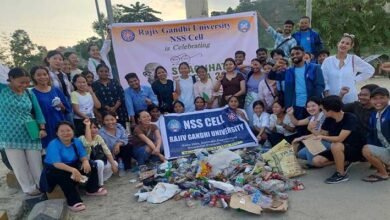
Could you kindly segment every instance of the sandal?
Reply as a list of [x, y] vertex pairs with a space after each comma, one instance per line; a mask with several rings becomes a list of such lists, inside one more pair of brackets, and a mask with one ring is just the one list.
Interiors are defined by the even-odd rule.
[[103, 196], [107, 195], [108, 191], [107, 193], [107, 190], [102, 187], [98, 189], [99, 190], [93, 193], [86, 192], [86, 195], [91, 196]]
[[86, 209], [86, 207], [83, 203], [79, 202], [80, 203], [77, 203], [72, 206], [68, 206], [69, 209], [74, 212], [78, 212], [82, 211]]
[[369, 175], [369, 176], [362, 179], [362, 180], [366, 182], [370, 182], [372, 183], [374, 182], [385, 181], [389, 179], [389, 177], [383, 177], [377, 174], [373, 174]]

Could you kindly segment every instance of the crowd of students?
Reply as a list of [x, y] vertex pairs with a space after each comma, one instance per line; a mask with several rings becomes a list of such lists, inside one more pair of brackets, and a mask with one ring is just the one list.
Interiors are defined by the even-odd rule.
[[[178, 67], [180, 76], [172, 80], [168, 78], [168, 70], [160, 65], [154, 71], [154, 82], [150, 85], [141, 85], [137, 73], [129, 73], [125, 77], [129, 87], [125, 89], [113, 77], [107, 54], [110, 49], [110, 36], [106, 39], [100, 52], [96, 45], [89, 46], [88, 70], [78, 70], [78, 56], [72, 52], [49, 51], [44, 61], [45, 65], [33, 67], [29, 73], [21, 68], [12, 68], [8, 74], [8, 85], [0, 83], [0, 146], [4, 162], [9, 162], [23, 191], [30, 195], [37, 195], [42, 191], [49, 192], [58, 184], [64, 192], [69, 208], [75, 212], [86, 209], [77, 190], [77, 184], [84, 181], [87, 195], [100, 196], [108, 193], [103, 184], [123, 164], [122, 173], [131, 169], [132, 157], [140, 167], [149, 161], [165, 161], [159, 120], [166, 113], [183, 113], [227, 106], [241, 118], [249, 123], [260, 144], [264, 147], [272, 147], [284, 139], [293, 145], [298, 157], [307, 161], [308, 166], [322, 167], [335, 163], [336, 171], [332, 176], [326, 179], [325, 183], [336, 183], [348, 180], [348, 169], [352, 162], [366, 160], [379, 171], [367, 177], [365, 181], [373, 182], [388, 179], [387, 167], [390, 163], [390, 115], [388, 90], [371, 84], [362, 87], [358, 94], [355, 83], [366, 80], [374, 74], [374, 68], [357, 56], [348, 54], [354, 43], [354, 35], [344, 34], [337, 45], [337, 54], [332, 56], [322, 48], [320, 36], [309, 27], [309, 17], [301, 17], [299, 32], [291, 34], [294, 23], [286, 20], [282, 33], [277, 32], [259, 15], [262, 23], [275, 40], [275, 47], [269, 58], [267, 49], [261, 48], [256, 51], [256, 57], [251, 60], [250, 65], [244, 64], [246, 55], [244, 51], [237, 51], [234, 58], [227, 58], [224, 62], [224, 71], [213, 81], [204, 66], [196, 66], [196, 76], [190, 76], [190, 65], [184, 61]], [[322, 142], [327, 150], [317, 155], [312, 155], [301, 141], [314, 137]], [[39, 138], [32, 139], [26, 128], [26, 121], [36, 120], [39, 125]], [[129, 129], [133, 130], [133, 138], [129, 141]], [[31, 78], [33, 85], [29, 90]]]

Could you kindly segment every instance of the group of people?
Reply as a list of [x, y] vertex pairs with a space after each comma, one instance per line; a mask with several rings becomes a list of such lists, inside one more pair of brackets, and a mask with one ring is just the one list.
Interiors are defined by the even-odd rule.
[[[33, 67], [29, 73], [21, 68], [12, 68], [8, 74], [8, 85], [0, 83], [0, 146], [4, 162], [8, 161], [23, 191], [30, 195], [38, 195], [41, 191], [50, 192], [58, 184], [66, 196], [69, 208], [74, 211], [80, 211], [86, 208], [77, 189], [78, 183], [85, 183], [86, 195], [101, 196], [108, 194], [103, 184], [120, 168], [124, 172], [131, 169], [132, 157], [140, 167], [149, 161], [165, 161], [160, 130], [160, 119], [165, 114], [199, 111], [226, 106], [250, 125], [260, 144], [264, 147], [272, 147], [284, 139], [293, 145], [298, 157], [307, 161], [308, 166], [323, 167], [334, 163], [337, 171], [325, 181], [329, 183], [336, 183], [348, 180], [348, 168], [354, 161], [367, 160], [379, 171], [363, 179], [372, 182], [388, 179], [387, 167], [390, 163], [390, 115], [388, 90], [371, 84], [362, 87], [358, 94], [355, 83], [366, 80], [374, 74], [374, 68], [357, 56], [348, 54], [354, 43], [354, 35], [344, 33], [337, 46], [337, 54], [332, 56], [323, 49], [319, 35], [310, 28], [310, 18], [301, 17], [299, 31], [291, 35], [294, 23], [286, 20], [282, 33], [277, 32], [259, 15], [261, 22], [276, 41], [269, 58], [267, 49], [261, 48], [256, 51], [256, 58], [252, 59], [249, 65], [244, 64], [246, 53], [238, 50], [233, 58], [227, 58], [224, 62], [224, 71], [213, 80], [204, 66], [196, 66], [196, 76], [190, 76], [190, 65], [184, 61], [178, 66], [179, 78], [168, 79], [168, 70], [161, 65], [154, 70], [155, 80], [151, 86], [142, 85], [136, 72], [125, 75], [129, 87], [125, 89], [114, 79], [107, 54], [110, 49], [110, 36], [106, 39], [101, 50], [95, 45], [89, 46], [88, 70], [83, 71], [78, 68], [78, 58], [74, 52], [49, 51], [44, 61], [45, 65]], [[314, 138], [321, 141], [327, 150], [317, 155], [312, 155], [301, 142], [308, 138]], [[27, 127], [27, 121], [36, 121], [38, 138], [32, 137]], [[134, 134], [129, 140], [130, 128]], [[30, 79], [34, 85], [30, 89]]]

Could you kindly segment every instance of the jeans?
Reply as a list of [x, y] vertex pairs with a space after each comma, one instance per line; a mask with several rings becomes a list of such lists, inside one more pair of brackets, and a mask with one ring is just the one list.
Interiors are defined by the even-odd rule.
[[140, 147], [132, 147], [131, 152], [132, 157], [137, 161], [138, 165], [138, 166], [143, 165], [144, 165], [147, 160], [148, 160], [151, 155], [146, 151], [146, 147], [148, 146], [142, 146]]
[[[298, 154], [298, 158], [305, 160], [307, 160], [307, 163], [311, 165], [313, 165], [312, 162], [313, 159], [316, 155], [311, 154], [309, 150], [305, 147], [300, 150], [299, 150]], [[326, 150], [330, 150], [331, 149], [331, 145], [332, 143], [327, 141], [321, 140], [322, 143], [326, 149]]]

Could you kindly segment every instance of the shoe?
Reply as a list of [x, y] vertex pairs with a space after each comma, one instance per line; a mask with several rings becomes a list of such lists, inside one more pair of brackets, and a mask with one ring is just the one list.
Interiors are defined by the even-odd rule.
[[349, 162], [345, 162], [344, 165], [344, 172], [347, 173], [348, 173], [350, 169], [353, 165], [355, 163]]
[[335, 172], [333, 175], [325, 180], [325, 183], [330, 184], [335, 184], [347, 181], [349, 180], [349, 176], [346, 172], [344, 175], [342, 175], [338, 172]]

